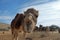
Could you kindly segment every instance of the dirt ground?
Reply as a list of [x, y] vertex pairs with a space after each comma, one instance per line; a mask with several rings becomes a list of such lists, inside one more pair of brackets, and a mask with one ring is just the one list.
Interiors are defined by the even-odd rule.
[[[58, 33], [46, 32], [33, 32], [33, 33], [28, 35], [28, 38], [31, 38], [33, 40], [60, 40], [60, 34]], [[0, 32], [0, 40], [12, 40], [12, 37], [11, 32], [6, 32], [8, 31], [4, 32]], [[20, 33], [19, 36], [19, 40], [27, 40], [22, 36], [24, 35]]]

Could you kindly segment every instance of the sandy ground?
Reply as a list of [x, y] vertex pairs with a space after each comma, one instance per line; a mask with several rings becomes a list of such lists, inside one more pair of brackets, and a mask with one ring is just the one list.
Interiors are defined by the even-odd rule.
[[[31, 38], [33, 40], [60, 40], [60, 34], [59, 33], [55, 33], [49, 32], [50, 33], [42, 32], [33, 32], [33, 33], [28, 35], [28, 38]], [[7, 31], [5, 32], [0, 32], [0, 40], [12, 40], [12, 36], [10, 30], [9, 32]], [[20, 33], [19, 36], [19, 40], [27, 40], [22, 36], [24, 35]]]

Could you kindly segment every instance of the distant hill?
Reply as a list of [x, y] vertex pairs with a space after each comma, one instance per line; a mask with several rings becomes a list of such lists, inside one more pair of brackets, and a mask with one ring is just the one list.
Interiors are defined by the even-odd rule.
[[10, 25], [9, 24], [1, 23], [0, 24], [0, 31], [5, 31], [10, 29]]

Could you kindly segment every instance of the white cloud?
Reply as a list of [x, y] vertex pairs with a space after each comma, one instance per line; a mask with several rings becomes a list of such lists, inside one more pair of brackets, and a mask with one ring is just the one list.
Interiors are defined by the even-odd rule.
[[55, 24], [60, 26], [60, 22], [59, 24], [60, 20], [60, 1], [58, 0], [56, 1], [43, 4], [36, 5], [34, 6], [30, 6], [23, 9], [24, 10], [25, 10], [32, 7], [33, 8], [37, 9], [39, 11], [39, 15], [37, 25], [42, 24], [46, 26], [46, 25], [50, 25]]
[[2, 10], [4, 11], [0, 10], [0, 20], [3, 19], [3, 20], [7, 20], [7, 21], [12, 19], [13, 18], [9, 11], [7, 10]]
[[11, 20], [13, 18], [9, 16], [0, 16], [0, 19], [9, 20]]
[[[38, 24], [43, 24], [43, 25], [52, 25], [52, 24], [59, 25], [60, 26], [60, 23], [59, 23], [60, 21], [59, 20], [60, 20], [60, 11], [59, 11], [60, 10], [60, 5], [59, 4], [60, 4], [60, 1], [54, 2], [53, 3], [50, 3], [48, 5], [46, 5], [45, 9], [42, 9], [42, 7], [41, 7], [42, 10], [41, 13], [42, 15], [41, 14], [38, 20], [40, 19], [41, 21], [38, 21]], [[48, 6], [48, 5], [50, 5]], [[44, 13], [46, 13], [44, 14]], [[43, 21], [41, 22], [41, 21]], [[45, 5], [44, 5], [45, 6]], [[44, 7], [43, 7], [44, 8]], [[47, 8], [46, 7], [47, 7]]]
[[22, 13], [23, 13], [24, 10], [23, 9], [27, 7], [30, 7], [34, 5], [39, 5], [40, 3], [40, 5], [50, 2], [57, 1], [55, 0], [30, 0], [30, 2], [26, 2], [22, 5], [20, 5], [17, 9], [16, 7], [17, 11], [17, 12]]

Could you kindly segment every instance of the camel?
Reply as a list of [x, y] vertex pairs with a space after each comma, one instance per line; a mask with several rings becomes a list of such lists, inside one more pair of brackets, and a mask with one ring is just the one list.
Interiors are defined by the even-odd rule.
[[28, 10], [23, 13], [25, 14], [21, 14], [17, 13], [14, 19], [12, 20], [11, 25], [11, 29], [13, 37], [12, 40], [18, 40], [18, 34], [20, 30], [23, 34], [25, 38], [26, 36], [27, 38], [26, 34], [27, 35], [26, 33], [32, 33], [34, 29], [37, 22], [38, 12], [39, 11], [37, 11], [33, 8], [32, 8], [28, 9]]

